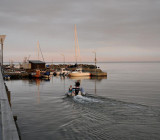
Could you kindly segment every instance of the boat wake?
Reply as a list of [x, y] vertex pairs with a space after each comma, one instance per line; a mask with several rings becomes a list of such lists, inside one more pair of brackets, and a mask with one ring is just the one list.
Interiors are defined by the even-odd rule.
[[89, 97], [82, 96], [80, 95], [76, 95], [78, 96], [74, 96], [73, 99], [75, 102], [84, 103], [96, 103], [103, 102], [103, 101]]

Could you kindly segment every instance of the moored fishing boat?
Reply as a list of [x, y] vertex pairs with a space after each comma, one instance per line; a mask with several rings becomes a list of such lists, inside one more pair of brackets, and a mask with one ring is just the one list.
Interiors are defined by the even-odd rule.
[[5, 80], [10, 80], [11, 75], [10, 77], [10, 75], [5, 75], [3, 76]]
[[90, 76], [92, 74], [88, 72], [84, 72], [83, 73], [82, 68], [79, 68], [69, 74], [69, 76], [74, 77], [79, 77]]
[[33, 78], [41, 78], [43, 76], [40, 74], [40, 70], [38, 69], [37, 69], [35, 74], [32, 75]]
[[48, 71], [46, 71], [43, 75], [42, 73], [42, 78], [49, 79], [51, 78], [50, 72]]
[[61, 69], [54, 72], [53, 74], [54, 76], [59, 75], [64, 75], [65, 76], [69, 74], [71, 72], [65, 69], [66, 68], [61, 68]]

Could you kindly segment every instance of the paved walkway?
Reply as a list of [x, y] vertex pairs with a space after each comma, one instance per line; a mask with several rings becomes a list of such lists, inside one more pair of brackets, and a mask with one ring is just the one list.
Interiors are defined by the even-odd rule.
[[2, 132], [2, 128], [1, 130], [2, 127], [2, 123], [1, 114], [1, 103], [0, 105], [0, 140], [2, 140], [2, 134], [1, 136]]
[[0, 68], [0, 140], [19, 140], [19, 138], [15, 123], [13, 117], [12, 111], [9, 105], [8, 99], [6, 91], [4, 84], [4, 82], [1, 71], [1, 66]]

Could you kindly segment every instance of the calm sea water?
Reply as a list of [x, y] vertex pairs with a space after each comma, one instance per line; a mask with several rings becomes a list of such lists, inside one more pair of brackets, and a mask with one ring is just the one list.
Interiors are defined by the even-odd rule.
[[39, 80], [16, 80], [6, 81], [8, 87], [12, 94], [12, 109], [14, 114], [18, 116], [18, 125], [20, 129], [22, 140], [89, 140], [108, 139], [117, 140], [121, 139], [140, 140], [156, 140], [160, 139], [160, 67], [160, 63], [102, 63], [98, 65], [109, 74], [107, 78], [89, 79], [90, 78], [81, 79], [81, 85], [89, 95], [86, 97], [80, 97], [68, 98], [63, 95], [67, 92], [69, 85], [74, 85], [74, 82], [79, 79], [73, 79], [58, 77], [52, 77], [51, 81]]

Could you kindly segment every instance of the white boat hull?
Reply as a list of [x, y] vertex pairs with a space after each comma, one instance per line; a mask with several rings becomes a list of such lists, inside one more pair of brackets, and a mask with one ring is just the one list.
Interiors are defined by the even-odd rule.
[[87, 72], [77, 73], [79, 72], [73, 72], [69, 74], [69, 76], [74, 77], [79, 77], [90, 76], [91, 74]]
[[84, 92], [78, 91], [80, 92], [76, 95], [69, 92], [68, 91], [65, 95], [69, 97], [77, 96], [78, 95], [82, 96], [86, 96], [86, 93]]

